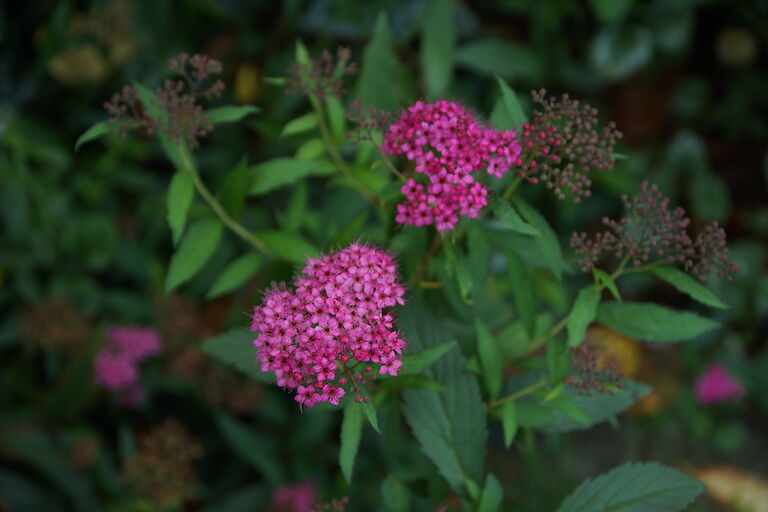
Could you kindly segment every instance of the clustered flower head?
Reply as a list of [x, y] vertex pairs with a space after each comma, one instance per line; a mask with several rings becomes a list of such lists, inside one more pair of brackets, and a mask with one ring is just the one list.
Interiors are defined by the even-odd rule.
[[23, 312], [20, 324], [20, 330], [24, 339], [37, 345], [41, 348], [48, 350], [62, 349], [69, 350], [79, 350], [87, 340], [91, 332], [91, 325], [89, 320], [77, 307], [71, 300], [57, 298], [45, 300], [28, 308]]
[[138, 495], [164, 508], [178, 509], [188, 500], [193, 497], [197, 479], [193, 461], [203, 456], [202, 446], [189, 433], [184, 425], [173, 419], [167, 419], [165, 422], [155, 427], [140, 438], [138, 452], [126, 460], [123, 472], [123, 478], [132, 490]]
[[435, 225], [439, 231], [454, 229], [459, 215], [475, 218], [487, 203], [488, 190], [471, 174], [486, 167], [487, 173], [499, 178], [518, 162], [521, 149], [515, 130], [500, 132], [476, 122], [471, 113], [458, 104], [443, 100], [432, 104], [419, 101], [404, 111], [396, 122], [390, 126], [384, 137], [382, 150], [388, 154], [402, 155], [416, 164], [415, 171], [428, 179], [425, 185], [411, 178], [401, 188], [406, 201], [397, 206], [396, 221], [416, 226]]
[[595, 392], [603, 394], [614, 394], [614, 388], [622, 389], [623, 375], [618, 368], [617, 362], [612, 358], [600, 357], [603, 355], [593, 348], [587, 339], [582, 344], [576, 347], [571, 347], [571, 366], [574, 372], [565, 379], [565, 383], [576, 390], [579, 394], [592, 396]]
[[699, 403], [706, 405], [731, 401], [739, 399], [744, 395], [744, 389], [741, 383], [729, 373], [729, 371], [721, 363], [712, 363], [707, 369], [697, 380], [695, 386], [696, 397]]
[[118, 395], [124, 406], [137, 406], [144, 394], [141, 386], [139, 365], [148, 358], [159, 354], [162, 349], [162, 344], [158, 334], [154, 329], [135, 327], [114, 326], [108, 329], [106, 335], [107, 341], [94, 359], [94, 376], [97, 382], [110, 391]]
[[139, 127], [150, 133], [161, 133], [177, 143], [185, 142], [192, 148], [197, 147], [201, 138], [213, 131], [209, 116], [203, 113], [203, 107], [197, 102], [202, 98], [220, 97], [226, 85], [220, 79], [208, 84], [210, 76], [222, 73], [222, 64], [218, 61], [199, 54], [190, 56], [184, 52], [169, 60], [168, 67], [171, 72], [181, 75], [181, 79], [167, 80], [155, 90], [156, 106], [163, 112], [161, 116], [153, 116], [149, 114], [147, 105], [143, 105], [135, 88], [130, 86], [125, 86], [103, 105], [112, 118], [108, 121], [116, 133], [125, 136], [129, 129]]
[[693, 241], [685, 230], [691, 221], [680, 206], [670, 211], [669, 201], [656, 186], [647, 182], [642, 183], [640, 193], [632, 198], [622, 196], [626, 214], [619, 220], [605, 218], [601, 221], [608, 229], [591, 237], [584, 233], [573, 233], [570, 239], [570, 246], [580, 257], [579, 264], [585, 272], [590, 271], [604, 254], [613, 253], [616, 258], [628, 257], [632, 264], [636, 266], [654, 261], [684, 264], [686, 269], [703, 281], [707, 275], [715, 271], [730, 280], [732, 275], [738, 271], [736, 264], [729, 260], [725, 232], [715, 220], [705, 227]]
[[374, 132], [382, 132], [388, 128], [392, 123], [392, 114], [385, 110], [380, 110], [373, 105], [364, 106], [361, 101], [356, 100], [347, 105], [347, 110], [346, 119], [352, 123], [356, 130], [346, 135], [354, 144], [365, 140], [374, 142]]
[[357, 65], [351, 61], [351, 52], [348, 48], [339, 46], [334, 57], [326, 48], [319, 58], [311, 59], [308, 63], [294, 62], [288, 67], [286, 81], [286, 94], [292, 94], [301, 93], [308, 96], [313, 95], [322, 100], [327, 96], [340, 97], [344, 95], [343, 81], [344, 75], [354, 75], [357, 71]]
[[581, 197], [590, 197], [591, 180], [588, 175], [592, 170], [611, 170], [616, 162], [613, 156], [614, 146], [622, 136], [612, 121], [600, 129], [597, 109], [572, 99], [565, 93], [559, 101], [553, 97], [547, 98], [545, 89], [532, 92], [533, 101], [539, 105], [540, 110], [533, 109], [530, 123], [524, 124], [519, 134], [523, 152], [519, 165], [521, 174], [534, 182], [540, 180], [562, 200], [568, 190], [577, 203]]
[[291, 291], [283, 285], [275, 285], [265, 293], [262, 305], [255, 307], [251, 329], [260, 333], [254, 342], [262, 372], [273, 371], [278, 385], [296, 390], [295, 400], [304, 406], [311, 407], [320, 401], [337, 405], [346, 392], [345, 386], [354, 391], [356, 401], [368, 400], [361, 388], [376, 376], [370, 363], [380, 364], [379, 374], [397, 375], [405, 342], [393, 328], [393, 317], [385, 311], [397, 304], [403, 304], [404, 289], [398, 282], [397, 268], [391, 256], [379, 250], [354, 243], [347, 248], [309, 261], [293, 284], [295, 289]]

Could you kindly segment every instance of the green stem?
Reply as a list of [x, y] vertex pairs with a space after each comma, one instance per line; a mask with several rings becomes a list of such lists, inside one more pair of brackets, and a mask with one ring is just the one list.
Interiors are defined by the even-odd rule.
[[547, 379], [543, 379], [535, 383], [504, 397], [491, 402], [486, 407], [487, 411], [490, 411], [500, 406], [532, 393], [549, 383]]
[[522, 178], [518, 177], [512, 182], [502, 194], [503, 198], [508, 200], [513, 193], [522, 182]]
[[413, 283], [421, 283], [429, 265], [434, 257], [438, 248], [442, 242], [443, 237], [441, 236], [440, 232], [436, 232], [433, 239], [430, 247], [428, 250], [427, 254], [418, 269]]
[[380, 155], [382, 160], [385, 164], [401, 181], [406, 182], [407, 180], [403, 174], [397, 169], [389, 158], [383, 150], [382, 152], [380, 145], [375, 143], [372, 137], [369, 139], [377, 149]]
[[310, 101], [318, 121], [318, 125], [325, 147], [326, 151], [334, 163], [349, 180], [356, 189], [370, 202], [375, 206], [378, 206], [378, 198], [373, 194], [356, 178], [347, 164], [340, 155], [326, 122], [324, 112], [318, 99], [314, 101]]
[[190, 159], [187, 149], [180, 143], [178, 147], [184, 168], [184, 170], [192, 176], [195, 187], [200, 194], [219, 218], [223, 224], [244, 240], [266, 255], [272, 255], [262, 241], [255, 235], [247, 230], [244, 226], [231, 217], [221, 204], [213, 195], [202, 180], [193, 163]]

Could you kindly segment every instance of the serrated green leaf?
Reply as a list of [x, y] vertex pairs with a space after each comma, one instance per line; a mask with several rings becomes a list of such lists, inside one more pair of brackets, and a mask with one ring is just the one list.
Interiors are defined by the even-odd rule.
[[509, 401], [500, 408], [500, 412], [504, 438], [505, 447], [509, 448], [511, 445], [516, 435], [518, 429], [517, 410], [514, 401]]
[[535, 243], [539, 245], [546, 260], [548, 266], [552, 271], [558, 281], [560, 281], [563, 267], [561, 247], [556, 234], [547, 221], [538, 211], [519, 197], [515, 197], [513, 200], [514, 205], [518, 210], [524, 219], [542, 235], [535, 239]]
[[263, 255], [256, 253], [247, 253], [230, 263], [220, 275], [211, 287], [206, 296], [208, 298], [214, 298], [229, 292], [243, 284], [256, 273], [264, 260]]
[[176, 171], [169, 186], [167, 196], [167, 220], [172, 233], [172, 239], [175, 246], [182, 235], [186, 224], [187, 214], [194, 197], [194, 186], [192, 174], [185, 170], [181, 169]]
[[234, 367], [257, 381], [265, 383], [273, 383], [275, 379], [273, 374], [262, 372], [256, 358], [256, 350], [253, 343], [258, 334], [253, 332], [246, 328], [235, 328], [206, 340], [200, 345], [200, 349], [205, 353], [218, 360]]
[[376, 21], [370, 41], [363, 52], [362, 67], [357, 84], [357, 97], [364, 105], [372, 105], [379, 109], [393, 112], [397, 110], [399, 103], [398, 99], [400, 95], [397, 84], [392, 81], [398, 74], [399, 63], [395, 53], [393, 39], [386, 14], [380, 13]]
[[102, 121], [95, 124], [78, 137], [75, 144], [74, 149], [77, 152], [81, 146], [91, 141], [101, 137], [111, 132], [111, 125], [106, 121]]
[[507, 251], [506, 253], [509, 276], [513, 283], [512, 292], [515, 303], [516, 311], [525, 328], [530, 337], [533, 335], [536, 323], [536, 303], [533, 285], [531, 281], [530, 274], [518, 256], [513, 251]]
[[171, 259], [165, 286], [166, 294], [191, 278], [203, 267], [213, 254], [217, 247], [222, 234], [222, 224], [216, 218], [204, 218], [193, 223], [182, 239], [178, 248]]
[[298, 234], [279, 231], [262, 231], [255, 233], [262, 241], [267, 248], [276, 256], [290, 262], [297, 264], [304, 264], [308, 257], [315, 257], [319, 254], [319, 250]]
[[550, 405], [564, 414], [569, 418], [585, 426], [590, 426], [593, 422], [589, 415], [573, 400], [566, 394], [561, 393], [557, 396], [547, 401]]
[[706, 488], [704, 484], [676, 470], [654, 463], [630, 463], [614, 469], [609, 472], [594, 479], [585, 481], [568, 497], [562, 503], [556, 512], [643, 512], [647, 511], [670, 512], [680, 511]]
[[455, 44], [455, 7], [454, 0], [429, 0], [422, 23], [422, 32], [420, 50], [421, 67], [424, 72], [424, 80], [428, 97], [435, 99], [445, 94], [450, 83], [453, 72]]
[[432, 347], [417, 353], [410, 353], [403, 356], [403, 364], [398, 373], [399, 376], [406, 375], [417, 374], [430, 366], [454, 347], [455, 341], [449, 341]]
[[318, 126], [317, 116], [312, 112], [311, 112], [289, 121], [284, 127], [280, 135], [284, 137], [287, 136], [303, 133], [312, 130]]
[[598, 307], [597, 322], [607, 326], [629, 337], [644, 341], [663, 342], [672, 342], [690, 340], [718, 327], [719, 323], [691, 312], [677, 311], [650, 303], [616, 302], [604, 302]]
[[250, 115], [261, 112], [259, 108], [252, 105], [241, 105], [239, 106], [224, 106], [210, 109], [204, 112], [204, 115], [208, 117], [208, 122], [214, 125], [219, 124], [237, 122]]
[[503, 361], [501, 355], [497, 342], [491, 333], [481, 320], [475, 319], [475, 330], [477, 341], [477, 350], [489, 396], [491, 400], [496, 398], [501, 388], [502, 380], [502, 365]]
[[363, 420], [363, 409], [360, 404], [352, 400], [348, 400], [344, 410], [341, 428], [340, 441], [339, 462], [343, 473], [347, 483], [351, 483], [354, 464], [362, 432]]
[[522, 79], [534, 82], [539, 80], [543, 72], [542, 61], [534, 54], [532, 50], [524, 46], [499, 39], [490, 38], [472, 41], [457, 48], [456, 57], [457, 64], [482, 74], [493, 75], [497, 74], [505, 78], [518, 80]]
[[380, 431], [378, 423], [377, 412], [374, 406], [371, 402], [362, 402], [361, 404], [367, 419], [370, 424], [376, 432], [380, 433]]
[[223, 412], [218, 412], [215, 416], [216, 424], [224, 439], [230, 447], [232, 451], [264, 476], [266, 480], [275, 485], [282, 481], [282, 472], [280, 463], [274, 452], [274, 444], [267, 435], [258, 433], [243, 422]]
[[586, 335], [586, 330], [595, 318], [597, 311], [597, 307], [600, 301], [600, 293], [597, 287], [593, 285], [588, 285], [580, 290], [575, 300], [567, 320], [568, 346], [573, 347], [580, 346]]
[[654, 267], [650, 270], [655, 276], [672, 285], [673, 287], [697, 301], [703, 304], [717, 308], [726, 309], [729, 307], [724, 303], [709, 290], [690, 276], [681, 271], [671, 267]]
[[500, 484], [493, 474], [489, 473], [486, 478], [485, 486], [480, 497], [478, 508], [477, 507], [478, 512], [496, 512], [498, 511], [503, 499], [503, 492]]
[[[420, 390], [405, 390], [404, 395], [403, 414], [411, 427], [424, 453], [429, 457], [456, 492], [464, 494], [466, 477], [480, 482], [483, 474], [483, 465], [487, 435], [485, 410], [476, 378], [464, 370], [466, 362], [455, 347], [426, 371], [447, 388], [444, 393]], [[399, 324], [405, 338], [418, 349], [426, 349], [441, 343], [448, 335], [447, 331], [439, 324], [429, 312], [412, 300], [408, 307], [402, 309], [399, 315]]]
[[290, 184], [311, 175], [329, 175], [334, 173], [334, 168], [324, 161], [306, 160], [290, 158], [275, 158], [250, 167], [246, 170], [251, 179], [249, 193], [253, 195], [259, 195], [269, 192], [274, 189]]
[[506, 114], [505, 120], [511, 125], [501, 128], [506, 130], [517, 129], [527, 122], [527, 117], [524, 113], [521, 107], [516, 94], [500, 76], [495, 75], [498, 84], [502, 94], [501, 98], [503, 103]]
[[523, 220], [523, 219], [509, 202], [499, 196], [495, 196], [490, 203], [490, 207], [499, 220], [508, 228], [518, 233], [531, 236], [540, 237], [541, 233], [531, 225]]

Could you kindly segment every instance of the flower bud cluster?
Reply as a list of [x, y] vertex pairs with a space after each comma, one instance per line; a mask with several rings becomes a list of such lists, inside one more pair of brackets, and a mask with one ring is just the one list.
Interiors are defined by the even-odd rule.
[[515, 130], [500, 132], [476, 122], [472, 114], [456, 103], [443, 100], [430, 104], [419, 101], [404, 111], [396, 122], [390, 125], [381, 148], [385, 153], [404, 156], [415, 163], [415, 172], [426, 177], [426, 182], [422, 183], [413, 178], [407, 180], [401, 190], [405, 197], [405, 202], [397, 206], [397, 222], [417, 226], [434, 225], [441, 231], [454, 229], [460, 215], [475, 218], [487, 203], [488, 190], [471, 175], [485, 167], [488, 173], [500, 179], [513, 165], [518, 164], [521, 149]]
[[115, 326], [107, 330], [107, 341], [94, 359], [94, 377], [97, 382], [110, 391], [118, 395], [122, 404], [129, 407], [135, 407], [140, 402], [143, 395], [143, 390], [141, 386], [139, 365], [148, 358], [159, 354], [162, 349], [162, 343], [155, 329]]
[[326, 49], [317, 59], [311, 59], [309, 63], [293, 62], [287, 71], [286, 84], [286, 94], [294, 94], [301, 93], [308, 96], [313, 95], [322, 100], [327, 96], [341, 97], [346, 92], [343, 87], [343, 79], [345, 75], [351, 75], [357, 73], [357, 65], [351, 61], [351, 52], [348, 48], [339, 46], [335, 57]]
[[126, 86], [103, 105], [112, 118], [108, 121], [116, 133], [125, 136], [130, 128], [140, 127], [150, 133], [161, 133], [176, 143], [185, 142], [192, 148], [198, 147], [199, 140], [213, 131], [209, 116], [203, 114], [203, 107], [197, 102], [202, 98], [220, 97], [226, 85], [219, 79], [206, 87], [203, 87], [211, 76], [222, 72], [222, 65], [219, 61], [197, 54], [192, 56], [182, 53], [169, 60], [168, 67], [171, 72], [182, 75], [180, 80], [167, 80], [155, 90], [156, 106], [164, 113], [160, 116], [151, 116], [147, 111], [147, 106], [142, 104], [134, 87]]
[[546, 98], [546, 90], [532, 91], [533, 100], [541, 108], [532, 112], [531, 123], [523, 125], [520, 135], [523, 153], [519, 166], [522, 174], [534, 183], [540, 180], [562, 200], [569, 191], [577, 202], [583, 197], [590, 197], [591, 180], [587, 175], [593, 170], [611, 170], [616, 162], [613, 156], [614, 145], [623, 137], [612, 121], [600, 129], [598, 119], [598, 110], [564, 94], [559, 101], [555, 97]]
[[393, 318], [385, 310], [403, 302], [404, 288], [398, 283], [397, 268], [391, 256], [373, 248], [352, 244], [346, 249], [315, 259], [310, 259], [299, 277], [294, 280], [294, 290], [275, 285], [265, 294], [262, 304], [254, 309], [252, 330], [259, 333], [254, 343], [261, 370], [274, 372], [278, 385], [296, 390], [295, 401], [309, 408], [320, 402], [328, 402], [336, 406], [350, 388], [359, 402], [366, 399], [362, 388], [376, 376], [370, 362], [380, 365], [378, 373], [395, 376], [402, 365], [402, 350], [406, 343], [393, 328]]
[[624, 217], [618, 220], [605, 218], [601, 221], [608, 229], [591, 237], [584, 233], [573, 233], [570, 239], [570, 246], [580, 257], [579, 263], [585, 273], [594, 268], [599, 259], [606, 253], [611, 253], [618, 258], [628, 257], [630, 262], [636, 266], [653, 262], [682, 263], [687, 270], [703, 281], [708, 274], [715, 272], [731, 280], [731, 275], [738, 271], [737, 265], [728, 259], [729, 250], [726, 246], [726, 234], [716, 221], [711, 223], [692, 241], [686, 230], [691, 221], [680, 207], [670, 210], [668, 198], [664, 197], [657, 186], [646, 181], [642, 183], [640, 193], [632, 198], [622, 196], [625, 209]]
[[621, 389], [623, 377], [615, 360], [611, 358], [607, 359], [591, 347], [589, 341], [585, 340], [581, 345], [571, 348], [571, 366], [574, 372], [565, 379], [565, 383], [576, 390], [579, 394], [591, 396], [596, 392], [602, 394], [614, 394], [614, 388]]

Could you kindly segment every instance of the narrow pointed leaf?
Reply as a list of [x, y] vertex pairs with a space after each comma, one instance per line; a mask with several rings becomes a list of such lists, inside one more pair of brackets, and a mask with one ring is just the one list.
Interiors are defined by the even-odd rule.
[[205, 218], [195, 222], [184, 236], [178, 248], [172, 257], [166, 281], [165, 289], [166, 293], [171, 291], [191, 278], [203, 267], [213, 254], [218, 245], [222, 232], [222, 225], [217, 218]]
[[185, 170], [181, 169], [176, 171], [172, 179], [168, 189], [167, 200], [167, 220], [172, 233], [173, 245], [177, 244], [184, 230], [186, 223], [188, 211], [194, 197], [194, 186], [192, 174]]
[[629, 337], [644, 341], [663, 342], [673, 342], [690, 340], [719, 327], [719, 323], [691, 312], [673, 310], [651, 303], [615, 302], [606, 302], [599, 305], [596, 321], [609, 327]]
[[344, 410], [341, 428], [339, 462], [346, 481], [350, 483], [352, 479], [354, 463], [361, 438], [363, 422], [363, 409], [360, 404], [352, 400], [348, 400]]
[[478, 508], [477, 507], [478, 512], [498, 512], [498, 511], [503, 499], [503, 493], [502, 488], [499, 482], [493, 474], [488, 474], [486, 478], [485, 486], [480, 497]]
[[230, 263], [220, 275], [211, 287], [207, 294], [207, 298], [213, 298], [222, 295], [231, 291], [243, 284], [257, 272], [264, 260], [261, 254], [253, 252], [244, 255]]
[[503, 431], [505, 447], [510, 447], [516, 435], [518, 429], [517, 410], [514, 401], [510, 401], [503, 405], [500, 410]]
[[509, 123], [512, 125], [504, 129], [517, 129], [527, 122], [527, 117], [524, 113], [515, 93], [500, 76], [495, 75], [498, 84], [502, 94], [502, 99]]
[[496, 216], [505, 226], [513, 231], [526, 235], [540, 237], [541, 233], [535, 228], [524, 220], [511, 204], [503, 198], [496, 196], [491, 201], [490, 205], [492, 210]]
[[726, 309], [729, 307], [724, 303], [709, 290], [687, 274], [681, 271], [671, 267], [653, 267], [651, 271], [655, 276], [670, 284], [678, 290], [701, 303], [716, 308]]
[[567, 320], [568, 346], [573, 347], [580, 346], [585, 337], [587, 328], [594, 319], [596, 315], [598, 306], [600, 299], [600, 294], [598, 288], [593, 285], [588, 285], [579, 291]]
[[475, 323], [475, 329], [477, 341], [477, 349], [487, 388], [489, 395], [492, 400], [496, 398], [501, 388], [502, 380], [502, 357], [496, 340], [482, 321], [476, 318]]
[[273, 374], [262, 372], [259, 364], [256, 360], [256, 350], [252, 342], [258, 335], [246, 328], [236, 328], [208, 339], [202, 343], [200, 347], [203, 352], [216, 359], [233, 367], [259, 382], [268, 383], [273, 383], [275, 379]]
[[420, 56], [427, 93], [430, 98], [437, 98], [445, 94], [450, 83], [453, 72], [455, 40], [455, 9], [454, 0], [429, 0], [426, 9], [426, 14], [423, 18], [420, 51]]
[[422, 351], [417, 353], [407, 354], [403, 357], [403, 365], [398, 374], [403, 375], [416, 374], [427, 368], [449, 351], [451, 350], [455, 343], [454, 341], [449, 341]]
[[534, 240], [540, 247], [546, 259], [547, 264], [554, 274], [558, 281], [560, 280], [563, 266], [561, 247], [556, 234], [542, 214], [530, 205], [521, 199], [517, 197], [513, 199], [514, 205], [518, 210], [524, 219], [528, 223], [542, 235]]
[[252, 105], [241, 105], [239, 106], [226, 106], [210, 109], [204, 112], [204, 115], [208, 116], [208, 121], [212, 124], [217, 124], [238, 122], [249, 115], [255, 114], [260, 112], [259, 108]]
[[92, 126], [77, 138], [74, 148], [77, 152], [81, 146], [91, 141], [101, 137], [111, 132], [112, 127], [110, 125], [107, 121], [100, 121]]
[[371, 402], [362, 402], [361, 404], [367, 419], [376, 432], [380, 433], [378, 422], [377, 413], [376, 409]]

